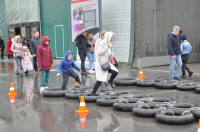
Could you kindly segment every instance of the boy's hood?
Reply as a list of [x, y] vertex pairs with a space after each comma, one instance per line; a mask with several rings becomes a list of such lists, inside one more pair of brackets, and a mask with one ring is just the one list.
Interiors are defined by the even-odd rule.
[[[68, 57], [71, 52], [73, 55], [73, 52], [69, 50], [70, 51], [66, 51], [65, 56], [65, 58], [68, 62]], [[72, 60], [71, 58], [70, 62]]]
[[41, 45], [46, 46], [47, 46], [46, 43], [48, 40], [50, 44], [50, 40], [49, 37], [45, 36], [44, 35], [41, 39]]

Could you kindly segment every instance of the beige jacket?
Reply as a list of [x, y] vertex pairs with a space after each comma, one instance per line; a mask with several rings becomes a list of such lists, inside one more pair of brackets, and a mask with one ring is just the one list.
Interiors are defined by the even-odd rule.
[[88, 47], [87, 50], [89, 52], [94, 52], [94, 51], [96, 40], [94, 39], [90, 40], [87, 40], [88, 44], [91, 44], [92, 43], [91, 47]]

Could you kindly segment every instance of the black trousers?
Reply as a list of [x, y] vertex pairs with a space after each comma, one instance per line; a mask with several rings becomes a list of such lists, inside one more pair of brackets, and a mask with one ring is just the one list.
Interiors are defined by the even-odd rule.
[[37, 56], [33, 58], [33, 62], [34, 70], [37, 71], [38, 71], [37, 60]]
[[84, 72], [86, 72], [85, 65], [86, 54], [79, 54], [79, 56], [81, 60], [81, 70]]
[[182, 75], [185, 75], [185, 68], [188, 72], [189, 74], [191, 72], [189, 68], [186, 64], [189, 59], [189, 54], [184, 54], [182, 55], [181, 56], [183, 65], [182, 66]]
[[70, 76], [76, 80], [76, 82], [80, 82], [80, 80], [78, 74], [75, 72], [73, 71], [69, 73], [64, 73], [63, 75], [63, 79], [62, 90], [65, 90], [68, 83], [68, 80], [69, 76]]
[[13, 57], [13, 55], [8, 54], [8, 59], [14, 58]]
[[[114, 78], [118, 75], [118, 72], [110, 69], [107, 71], [112, 74], [111, 75], [111, 76], [108, 82], [111, 83], [109, 82], [113, 82]], [[100, 86], [102, 82], [101, 81], [97, 81], [94, 86], [92, 93], [93, 94], [95, 94]]]
[[2, 47], [1, 50], [1, 58], [3, 58], [4, 54], [4, 47]]

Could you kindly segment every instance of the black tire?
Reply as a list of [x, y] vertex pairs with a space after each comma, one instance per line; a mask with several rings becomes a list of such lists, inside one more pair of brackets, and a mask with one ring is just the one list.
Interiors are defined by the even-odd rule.
[[197, 118], [195, 119], [200, 119], [200, 110], [192, 110], [193, 115]]
[[151, 101], [155, 103], [174, 103], [177, 102], [173, 99], [171, 98], [157, 97], [153, 97], [155, 98], [151, 98]]
[[[184, 110], [176, 109], [166, 109], [168, 110], [163, 110], [157, 113], [156, 113], [155, 117], [156, 121], [160, 122], [161, 123], [175, 125], [181, 125], [188, 124], [193, 122], [195, 118], [193, 114], [191, 112], [187, 112], [184, 114], [183, 115]], [[174, 112], [174, 116], [173, 114]]]
[[193, 104], [189, 103], [174, 103], [176, 104], [171, 104], [167, 106], [167, 108], [172, 109], [180, 109], [185, 110], [185, 111], [190, 109], [191, 108], [195, 107]]
[[156, 80], [148, 79], [141, 79], [137, 81], [137, 86], [142, 87], [154, 87], [155, 81]]
[[141, 103], [139, 104], [135, 107], [133, 107], [132, 111], [134, 115], [141, 117], [148, 117], [152, 118], [150, 117], [155, 117], [155, 114], [160, 111], [166, 109], [165, 107], [158, 107], [159, 105], [155, 103], [150, 103], [144, 104], [146, 103]]
[[176, 86], [178, 90], [185, 91], [187, 91], [194, 90], [196, 86], [194, 82], [182, 82], [180, 83]]
[[140, 94], [126, 94], [119, 96], [122, 98], [126, 98], [124, 99], [129, 98], [140, 98], [138, 99], [143, 98], [148, 98], [152, 97], [152, 95]]
[[155, 79], [155, 82], [158, 82], [156, 83], [161, 82], [165, 80], [166, 81], [171, 80], [173, 79], [163, 77], [159, 77]]
[[133, 77], [126, 77], [122, 78], [123, 77], [119, 78], [116, 78], [114, 81], [115, 84], [121, 86], [132, 86], [136, 85], [137, 81], [137, 78]]
[[[99, 96], [93, 96], [85, 95], [84, 98], [85, 102], [88, 103], [96, 103], [96, 100], [99, 99]], [[79, 95], [79, 99], [80, 101], [80, 97]]]
[[113, 106], [114, 103], [117, 102], [118, 98], [117, 100], [117, 96], [105, 96], [101, 98], [96, 100], [96, 102], [98, 105], [105, 106]]
[[155, 87], [161, 89], [175, 89], [178, 84], [178, 81], [176, 80], [174, 80], [170, 79], [172, 80], [166, 80], [155, 83]]
[[70, 99], [79, 99], [79, 96], [83, 96], [88, 93], [73, 92], [74, 93], [70, 92], [68, 92], [65, 94], [65, 98]]
[[113, 105], [113, 109], [119, 111], [125, 111], [129, 112], [133, 110], [131, 109], [137, 105], [137, 103], [114, 103]]
[[197, 93], [200, 93], [200, 87], [196, 87], [195, 90]]
[[47, 97], [64, 97], [66, 92], [69, 90], [61, 90], [61, 88], [47, 88], [49, 89], [45, 89], [41, 91], [42, 96]]

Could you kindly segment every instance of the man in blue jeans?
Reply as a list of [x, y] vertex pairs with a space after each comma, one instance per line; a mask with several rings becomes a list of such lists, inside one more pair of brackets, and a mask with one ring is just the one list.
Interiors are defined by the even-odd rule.
[[[171, 79], [175, 79], [180, 80], [179, 75], [181, 70], [182, 64], [181, 56], [180, 53], [181, 53], [180, 46], [180, 37], [179, 35], [180, 27], [176, 26], [173, 27], [173, 32], [168, 35], [167, 40], [167, 46], [168, 52], [170, 63], [169, 72], [169, 76]], [[176, 61], [177, 65], [175, 76], [174, 75], [173, 70], [174, 72], [175, 63]]]

